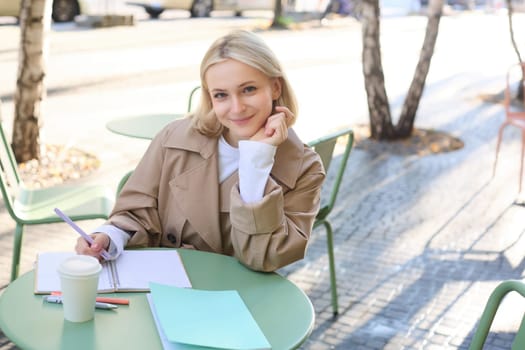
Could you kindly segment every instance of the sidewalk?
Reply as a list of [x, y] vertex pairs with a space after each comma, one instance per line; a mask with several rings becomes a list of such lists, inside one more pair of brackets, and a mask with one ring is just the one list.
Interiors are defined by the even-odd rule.
[[[331, 217], [335, 232], [336, 257], [340, 312], [336, 319], [332, 319], [325, 234], [322, 228], [314, 231], [306, 258], [280, 271], [304, 290], [313, 302], [316, 314], [315, 330], [301, 349], [467, 349], [477, 322], [490, 292], [503, 279], [523, 279], [525, 242], [525, 207], [513, 204], [517, 196], [520, 137], [511, 127], [506, 131], [495, 179], [491, 178], [497, 130], [504, 117], [502, 105], [484, 103], [474, 97], [480, 93], [499, 92], [504, 78], [493, 75], [473, 78], [474, 70], [440, 80], [426, 88], [426, 97], [418, 112], [416, 126], [449, 132], [462, 139], [466, 147], [455, 152], [421, 157], [388, 154], [383, 146], [366, 150], [357, 148], [352, 151], [336, 208]], [[26, 228], [22, 253], [22, 273], [31, 269], [36, 252], [44, 250], [71, 250], [76, 238], [64, 223]], [[122, 136], [110, 135], [94, 145], [97, 154], [107, 152], [116, 162], [108, 162], [106, 156], [102, 173], [105, 181], [117, 184], [118, 177], [136, 162], [145, 144], [134, 142], [130, 148]], [[513, 334], [525, 309], [525, 302], [512, 296], [505, 300], [504, 313], [497, 316], [487, 349], [509, 349]], [[0, 204], [0, 249], [4, 252], [0, 257], [0, 286], [8, 283], [14, 223]], [[0, 336], [0, 350], [16, 349], [5, 337]], [[82, 222], [82, 227], [95, 227], [99, 222]]]
[[[331, 317], [326, 249], [323, 232], [318, 232], [310, 248], [307, 260], [288, 269], [290, 279], [297, 282], [312, 298], [318, 316], [315, 329], [304, 349], [466, 349], [488, 296], [499, 281], [507, 279], [522, 279], [525, 262], [522, 257], [525, 246], [525, 208], [514, 204], [517, 190], [518, 161], [520, 141], [513, 132], [506, 133], [506, 164], [499, 167], [496, 178], [491, 180], [496, 131], [502, 119], [501, 107], [479, 104], [452, 124], [450, 130], [457, 130], [465, 144], [465, 149], [451, 153], [422, 157], [404, 157], [355, 149], [351, 156], [337, 210], [332, 219], [336, 228], [335, 243], [341, 315], [334, 321]], [[525, 305], [522, 300], [509, 298], [505, 309], [511, 313], [499, 315], [493, 329], [497, 333], [490, 338], [486, 349], [509, 349], [513, 331], [518, 328]]]

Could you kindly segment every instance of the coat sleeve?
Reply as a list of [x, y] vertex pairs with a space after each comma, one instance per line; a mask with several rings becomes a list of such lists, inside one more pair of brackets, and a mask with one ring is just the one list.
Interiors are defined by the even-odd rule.
[[325, 173], [319, 156], [310, 149], [306, 148], [300, 175], [294, 188], [288, 189], [270, 177], [266, 186], [265, 195], [261, 201], [248, 204], [243, 202], [240, 196], [238, 186], [234, 186], [231, 193], [231, 209], [230, 213], [231, 225], [231, 238], [235, 256], [244, 264], [252, 269], [262, 271], [273, 271], [298, 260], [302, 259], [305, 255], [307, 244], [320, 203], [321, 186], [325, 178]]
[[162, 161], [163, 157], [162, 150], [162, 140], [164, 136], [161, 132], [156, 138], [154, 138], [140, 161], [120, 193], [109, 219], [108, 223], [112, 224], [129, 233], [131, 237], [127, 245], [135, 247], [158, 246], [161, 238], [162, 227], [158, 209], [158, 198]]

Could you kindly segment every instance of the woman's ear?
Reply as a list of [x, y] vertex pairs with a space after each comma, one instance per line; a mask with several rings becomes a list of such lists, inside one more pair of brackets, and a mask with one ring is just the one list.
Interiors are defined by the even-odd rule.
[[281, 95], [282, 91], [282, 83], [281, 78], [272, 78], [272, 83], [271, 81], [272, 87], [272, 98], [273, 100], [277, 100]]

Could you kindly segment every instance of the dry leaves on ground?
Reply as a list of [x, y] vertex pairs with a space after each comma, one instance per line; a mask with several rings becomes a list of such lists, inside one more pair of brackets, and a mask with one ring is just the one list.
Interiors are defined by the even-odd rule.
[[452, 151], [461, 149], [465, 144], [458, 138], [445, 132], [429, 129], [414, 129], [411, 137], [406, 139], [390, 141], [378, 141], [370, 138], [370, 131], [368, 125], [358, 125], [354, 127], [355, 139], [355, 147], [359, 149], [374, 151], [374, 153], [389, 153], [399, 155], [415, 155], [422, 156]]
[[62, 145], [48, 145], [46, 144], [42, 146], [40, 160], [33, 160], [19, 164], [19, 173], [26, 186], [30, 188], [42, 188], [49, 187], [70, 181], [79, 179], [88, 175], [99, 168], [100, 162], [96, 156], [72, 147], [66, 147]]

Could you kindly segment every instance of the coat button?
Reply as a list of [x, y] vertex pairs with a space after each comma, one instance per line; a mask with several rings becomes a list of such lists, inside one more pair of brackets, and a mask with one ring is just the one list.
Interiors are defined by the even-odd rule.
[[176, 238], [174, 234], [170, 233], [168, 234], [167, 235], [167, 239], [173, 244], [177, 243], [176, 242]]

